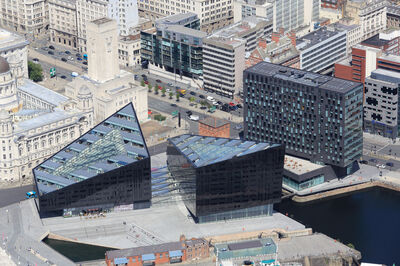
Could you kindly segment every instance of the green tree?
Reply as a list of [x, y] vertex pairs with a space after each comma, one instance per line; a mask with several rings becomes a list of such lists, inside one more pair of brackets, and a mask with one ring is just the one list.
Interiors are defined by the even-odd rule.
[[156, 85], [155, 88], [155, 94], [157, 95], [159, 92], [159, 85]]
[[180, 94], [178, 91], [175, 96], [176, 96], [176, 101], [179, 101], [180, 95]]
[[200, 103], [202, 107], [206, 106], [207, 102], [204, 100], [203, 99]]
[[29, 78], [35, 82], [38, 82], [43, 80], [43, 71], [41, 65], [39, 64], [34, 63], [30, 61], [28, 61], [28, 72]]
[[355, 246], [351, 243], [349, 243], [346, 245], [350, 248], [355, 249]]
[[172, 99], [173, 95], [174, 95], [173, 92], [169, 92], [169, 99]]
[[189, 98], [190, 103], [193, 104], [195, 100], [195, 96], [194, 98], [193, 96]]
[[164, 98], [166, 94], [166, 90], [164, 86], [162, 89], [162, 95]]
[[152, 92], [152, 86], [149, 82], [148, 87], [148, 92]]
[[141, 86], [144, 87], [145, 87], [145, 82], [142, 78], [141, 82]]

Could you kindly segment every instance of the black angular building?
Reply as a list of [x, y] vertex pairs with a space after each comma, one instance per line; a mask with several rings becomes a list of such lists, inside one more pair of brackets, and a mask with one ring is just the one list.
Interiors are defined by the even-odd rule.
[[307, 159], [315, 163], [323, 165], [331, 165], [337, 176], [347, 175], [357, 169], [357, 161], [362, 154], [363, 137], [362, 133], [363, 97], [363, 84], [300, 70], [265, 62], [262, 62], [245, 70], [243, 75], [244, 85], [244, 139], [254, 141], [280, 143], [284, 144], [287, 154]]
[[39, 196], [39, 206], [41, 214], [51, 212], [58, 214], [70, 215], [93, 210], [99, 211], [120, 208], [137, 209], [150, 207], [151, 195], [151, 177], [150, 158], [145, 141], [132, 104], [132, 102], [115, 113], [41, 164], [33, 170], [34, 178]]
[[223, 138], [208, 137], [192, 135], [182, 135], [168, 140], [167, 153], [167, 165], [173, 179], [177, 184], [186, 206], [196, 221], [201, 223], [222, 220], [272, 214], [273, 204], [279, 202], [281, 197], [283, 164], [284, 156], [284, 147], [278, 144], [262, 143]]

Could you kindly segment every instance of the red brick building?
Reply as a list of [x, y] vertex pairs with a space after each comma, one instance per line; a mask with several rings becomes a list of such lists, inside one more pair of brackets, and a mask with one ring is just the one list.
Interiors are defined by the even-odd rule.
[[199, 121], [199, 135], [205, 136], [218, 137], [226, 138], [230, 138], [230, 124], [228, 121], [211, 117], [207, 117], [206, 119]]
[[133, 248], [117, 250], [107, 251], [105, 259], [107, 266], [125, 265], [130, 266], [146, 266], [173, 263], [177, 263], [185, 261], [189, 261], [195, 259], [201, 259], [209, 257], [209, 243], [204, 239], [199, 239], [193, 238], [188, 240], [182, 235], [179, 242], [172, 242], [149, 246], [145, 246]]

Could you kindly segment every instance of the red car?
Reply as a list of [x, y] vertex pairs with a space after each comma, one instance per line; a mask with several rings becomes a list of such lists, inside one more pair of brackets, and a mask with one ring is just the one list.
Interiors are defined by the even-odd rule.
[[146, 84], [150, 84], [149, 83], [147, 80], [143, 82]]
[[230, 102], [229, 105], [233, 107], [234, 106], [236, 105], [232, 102]]
[[162, 90], [162, 86], [158, 85], [158, 89], [161, 90]]

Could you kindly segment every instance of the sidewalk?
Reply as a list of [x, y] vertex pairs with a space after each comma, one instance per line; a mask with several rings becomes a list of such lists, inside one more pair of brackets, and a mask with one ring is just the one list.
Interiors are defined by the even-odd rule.
[[[217, 109], [214, 113], [212, 113], [208, 112], [208, 108], [204, 110], [200, 109], [201, 104], [195, 103], [192, 106], [190, 102], [186, 97], [190, 97], [190, 95], [188, 95], [184, 98], [179, 98], [179, 102], [176, 101], [175, 98], [169, 100], [169, 96], [162, 97], [162, 93], [160, 91], [158, 95], [155, 95], [154, 91], [150, 93], [148, 93], [148, 97], [149, 97], [166, 102], [170, 103], [174, 103], [184, 108], [210, 116], [218, 118], [227, 120], [234, 123], [243, 123], [243, 117], [236, 116], [226, 112]], [[199, 107], [194, 107], [197, 105]]]

